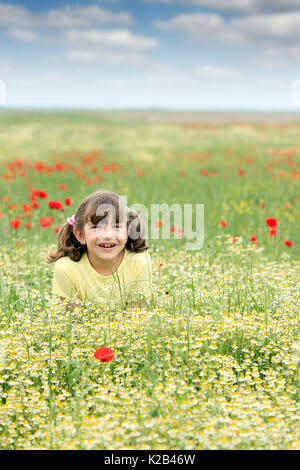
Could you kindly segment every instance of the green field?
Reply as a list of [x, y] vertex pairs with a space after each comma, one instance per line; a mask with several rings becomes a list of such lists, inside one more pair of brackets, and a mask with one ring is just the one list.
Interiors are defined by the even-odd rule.
[[[0, 112], [0, 234], [1, 238], [0, 331], [0, 449], [299, 449], [299, 260], [300, 254], [299, 229], [300, 123], [230, 122], [217, 124], [176, 120], [117, 119], [97, 112]], [[81, 200], [90, 193], [103, 188], [127, 196], [128, 207], [138, 203], [150, 208], [150, 204], [204, 204], [204, 246], [198, 251], [186, 251], [184, 233], [182, 239], [147, 240], [153, 265], [153, 300], [143, 308], [115, 309], [85, 304], [69, 315], [51, 293], [53, 265], [44, 263], [47, 253], [56, 246], [57, 228], [74, 213]], [[109, 346], [116, 355], [111, 363], [99, 363], [92, 353], [101, 346]], [[37, 198], [35, 208], [30, 197], [34, 190], [46, 191], [47, 198]], [[50, 210], [49, 200], [58, 200], [65, 205], [65, 210]], [[276, 218], [276, 235], [265, 221]]]

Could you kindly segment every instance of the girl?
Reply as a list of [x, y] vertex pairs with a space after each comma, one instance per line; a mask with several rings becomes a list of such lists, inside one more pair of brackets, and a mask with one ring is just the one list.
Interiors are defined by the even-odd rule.
[[151, 260], [146, 242], [144, 237], [145, 229], [143, 222], [136, 212], [127, 208], [121, 198], [111, 191], [101, 190], [93, 193], [82, 201], [74, 215], [66, 221], [59, 231], [57, 251], [48, 255], [47, 262], [54, 263], [53, 293], [62, 299], [88, 300], [94, 303], [109, 302], [112, 306], [121, 305], [123, 309], [129, 303], [135, 306], [144, 304], [144, 299], [150, 300], [152, 288]]

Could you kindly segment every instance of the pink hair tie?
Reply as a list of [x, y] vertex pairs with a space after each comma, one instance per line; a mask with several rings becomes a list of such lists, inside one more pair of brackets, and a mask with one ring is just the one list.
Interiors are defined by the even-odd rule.
[[76, 220], [75, 215], [71, 215], [73, 216], [71, 218], [67, 218], [68, 225], [69, 223], [72, 227], [73, 226], [76, 224]]

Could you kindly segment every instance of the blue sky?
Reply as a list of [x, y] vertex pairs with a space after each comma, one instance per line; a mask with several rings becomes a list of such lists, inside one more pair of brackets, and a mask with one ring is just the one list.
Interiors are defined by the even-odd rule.
[[17, 0], [0, 3], [0, 81], [6, 85], [6, 107], [104, 109], [152, 108], [206, 110], [213, 109], [279, 109], [300, 110], [300, 99], [293, 99], [297, 90], [292, 88], [293, 81], [300, 80], [300, 0], [105, 0], [51, 1]]

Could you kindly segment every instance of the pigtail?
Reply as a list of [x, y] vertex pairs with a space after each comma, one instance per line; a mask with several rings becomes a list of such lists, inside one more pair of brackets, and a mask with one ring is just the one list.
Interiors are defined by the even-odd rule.
[[47, 263], [52, 263], [65, 256], [68, 256], [71, 260], [75, 261], [79, 261], [82, 255], [86, 250], [86, 245], [83, 245], [78, 241], [73, 232], [73, 226], [66, 221], [60, 229], [58, 234], [58, 238], [57, 251], [49, 253], [46, 260]]
[[128, 229], [128, 239], [125, 246], [127, 249], [133, 252], [140, 253], [149, 249], [146, 242], [146, 232], [144, 223], [138, 213], [131, 209], [130, 209], [128, 213], [127, 227]]

